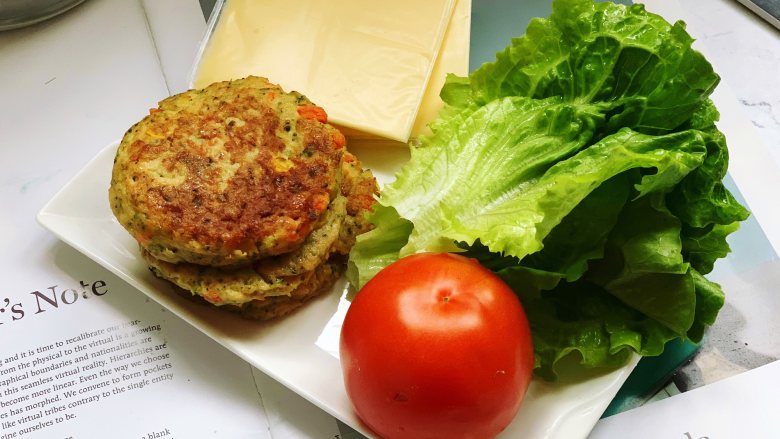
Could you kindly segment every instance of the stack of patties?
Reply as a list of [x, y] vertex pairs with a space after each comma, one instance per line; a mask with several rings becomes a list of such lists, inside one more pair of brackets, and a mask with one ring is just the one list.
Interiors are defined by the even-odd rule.
[[344, 269], [345, 259], [357, 235], [371, 228], [365, 217], [378, 190], [374, 177], [345, 148], [345, 137], [327, 122], [327, 113], [298, 92], [287, 93], [264, 78], [252, 77], [217, 84], [169, 97], [125, 134], [116, 154], [109, 193], [111, 208], [120, 224], [139, 242], [142, 254], [154, 274], [215, 305], [235, 310], [251, 318], [268, 319], [286, 314], [332, 286]]

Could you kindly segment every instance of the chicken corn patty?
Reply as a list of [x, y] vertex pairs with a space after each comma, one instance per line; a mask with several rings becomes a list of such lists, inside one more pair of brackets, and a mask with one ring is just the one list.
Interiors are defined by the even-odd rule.
[[191, 90], [165, 99], [142, 120], [128, 130], [121, 142], [115, 159], [109, 193], [110, 205], [117, 219], [150, 255], [159, 260], [172, 263], [182, 262], [214, 266], [245, 265], [260, 258], [289, 252], [299, 247], [313, 230], [322, 225], [322, 217], [341, 187], [341, 164], [345, 141], [340, 132], [328, 124], [326, 113], [298, 92], [287, 93], [264, 78], [249, 77], [244, 79], [216, 83], [201, 90]]
[[[228, 267], [209, 267], [196, 264], [166, 262], [154, 257], [150, 252], [144, 251], [143, 255], [150, 267], [157, 276], [168, 280], [178, 287], [195, 295], [203, 297], [206, 301], [216, 305], [231, 305], [236, 306], [280, 296], [291, 296], [295, 290], [300, 296], [307, 285], [312, 285], [311, 276], [318, 276], [323, 265], [332, 266], [331, 271], [337, 271], [333, 261], [348, 254], [358, 234], [368, 230], [371, 226], [366, 217], [378, 188], [374, 178], [369, 171], [363, 170], [360, 162], [349, 153], [345, 153], [343, 168], [344, 177], [340, 193], [327, 209], [322, 226], [314, 230], [299, 248], [292, 252], [258, 260], [250, 266], [236, 268]], [[252, 306], [257, 309], [260, 304], [256, 303]]]

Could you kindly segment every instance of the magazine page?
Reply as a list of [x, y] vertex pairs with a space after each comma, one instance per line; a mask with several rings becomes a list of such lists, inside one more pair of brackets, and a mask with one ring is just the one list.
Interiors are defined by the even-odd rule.
[[99, 437], [124, 438], [181, 438], [211, 436], [237, 438], [270, 438], [266, 416], [254, 382], [250, 366], [43, 229], [34, 221], [38, 211], [92, 156], [122, 133], [168, 93], [140, 1], [105, 0], [87, 2], [56, 18], [29, 27], [0, 33], [0, 94], [0, 130], [4, 153], [0, 165], [0, 201], [4, 207], [0, 219], [0, 272], [4, 281], [0, 301], [0, 438]]
[[[688, 439], [733, 438], [761, 438], [776, 437], [780, 427], [775, 408], [780, 404], [780, 381], [780, 362], [776, 361], [728, 379], [641, 407], [598, 422], [589, 439], [605, 439], [627, 437], [639, 439], [671, 438]], [[756, 386], [761, 386], [762, 392], [756, 392]], [[750, 404], [743, 403], [750, 400]]]

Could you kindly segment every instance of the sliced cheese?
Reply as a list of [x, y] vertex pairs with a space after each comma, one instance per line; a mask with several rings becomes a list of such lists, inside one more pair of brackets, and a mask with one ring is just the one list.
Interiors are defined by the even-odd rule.
[[200, 56], [192, 82], [194, 87], [200, 88], [217, 81], [236, 79], [251, 75], [263, 76], [287, 90], [297, 90], [328, 111], [330, 121], [351, 131], [406, 142], [410, 135], [454, 9], [455, 0], [398, 0], [394, 1], [338, 0], [327, 1], [293, 0], [230, 0], [225, 3]]
[[[469, 63], [471, 16], [471, 0], [457, 0], [454, 11], [449, 22], [443, 43], [436, 61], [413, 127], [411, 137], [415, 138], [430, 132], [428, 125], [438, 114], [444, 105], [439, 95], [448, 73], [464, 76], [468, 75]], [[379, 138], [363, 132], [344, 130], [348, 138], [348, 145], [350, 149], [374, 149], [382, 147], [391, 147], [406, 146], [406, 143]]]
[[468, 76], [470, 45], [471, 11], [471, 0], [457, 0], [453, 14], [451, 18], [438, 56], [436, 60], [432, 74], [425, 92], [422, 103], [413, 127], [412, 136], [416, 137], [427, 132], [427, 124], [436, 117], [443, 106], [443, 102], [439, 95], [448, 73], [463, 76]]

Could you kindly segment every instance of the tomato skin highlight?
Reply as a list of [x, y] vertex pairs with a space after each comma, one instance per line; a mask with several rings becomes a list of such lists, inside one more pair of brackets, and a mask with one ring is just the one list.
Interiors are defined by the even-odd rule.
[[533, 350], [528, 322], [521, 304], [510, 288], [494, 274], [473, 260], [455, 254], [439, 253], [424, 253], [403, 258], [382, 270], [361, 289], [348, 309], [341, 332], [340, 355], [346, 390], [358, 416], [370, 429], [386, 439], [469, 438], [491, 438], [503, 431], [517, 413], [530, 382], [533, 366]]

